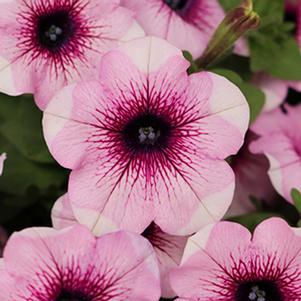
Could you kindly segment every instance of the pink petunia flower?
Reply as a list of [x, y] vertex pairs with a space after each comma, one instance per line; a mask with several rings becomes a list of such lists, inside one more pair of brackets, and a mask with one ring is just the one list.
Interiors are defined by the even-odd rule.
[[2, 175], [4, 166], [4, 161], [5, 161], [7, 157], [5, 153], [4, 153], [0, 155], [0, 175]]
[[119, 6], [119, 0], [9, 0], [0, 2], [0, 91], [12, 95], [19, 95], [25, 93], [34, 93], [37, 104], [43, 110], [54, 93], [64, 86], [77, 80], [94, 78], [98, 71], [99, 61], [104, 53], [123, 42], [144, 35], [139, 26], [134, 22], [131, 12]]
[[270, 162], [269, 173], [270, 178], [277, 192], [281, 195], [288, 201], [292, 203], [291, 190], [294, 188], [301, 190], [301, 136], [301, 105], [294, 107], [284, 106], [286, 113], [279, 109], [261, 115], [251, 129], [261, 137], [250, 145], [250, 150], [254, 153], [262, 153], [266, 155]]
[[206, 227], [189, 239], [184, 254], [182, 265], [171, 272], [171, 282], [172, 286], [180, 298], [176, 300], [206, 301], [301, 301], [301, 259], [300, 255], [301, 245], [301, 237], [295, 234], [285, 221], [277, 218], [272, 218], [261, 223], [256, 229], [253, 235], [245, 228], [237, 223], [222, 222]]
[[154, 35], [165, 39], [174, 45], [181, 49], [190, 51], [195, 58], [200, 56], [205, 49], [215, 29], [224, 17], [224, 13], [220, 5], [217, 0], [143, 0], [139, 1], [133, 0], [121, 0], [123, 5], [135, 12], [135, 18], [148, 35]]
[[[177, 47], [183, 50], [187, 50], [196, 58], [200, 57], [207, 45], [215, 30], [224, 17], [225, 13], [217, 0], [128, 0], [121, 0], [121, 4], [133, 11], [138, 22], [147, 34], [157, 36], [165, 39]], [[244, 41], [240, 41], [236, 47], [237, 53], [246, 54], [247, 50]]]
[[64, 89], [51, 101], [44, 114], [43, 124], [45, 137], [50, 150], [60, 164], [73, 170], [70, 177], [68, 193], [74, 213], [79, 222], [86, 225], [96, 233], [98, 228], [119, 228], [141, 233], [153, 221], [165, 232], [176, 235], [186, 235], [194, 232], [209, 222], [219, 220], [228, 208], [232, 199], [234, 186], [233, 172], [224, 159], [230, 155], [236, 153], [242, 144], [249, 120], [249, 109], [244, 96], [237, 87], [224, 78], [208, 72], [204, 72], [188, 76], [186, 70], [189, 64], [184, 58], [180, 50], [160, 39], [150, 37], [133, 41], [107, 54], [101, 64], [99, 81], [77, 83]]
[[245, 142], [243, 146], [235, 156], [231, 157], [231, 166], [235, 174], [235, 187], [234, 198], [228, 211], [227, 216], [236, 216], [257, 210], [249, 198], [253, 197], [267, 205], [271, 204], [277, 195], [275, 188], [274, 188], [268, 175], [269, 163], [264, 154], [254, 154], [249, 151], [250, 143], [259, 137], [251, 131], [248, 131], [246, 135]]
[[[174, 297], [175, 293], [171, 288], [169, 282], [169, 272], [172, 268], [177, 267], [180, 263], [188, 237], [186, 236], [175, 236], [164, 233], [155, 223], [151, 223], [142, 234], [152, 244], [158, 260], [161, 279], [161, 296], [167, 298]], [[61, 229], [78, 223], [71, 208], [70, 202], [67, 193], [57, 200], [52, 210], [52, 218], [53, 226], [57, 229]], [[103, 231], [94, 234], [100, 235]]]
[[138, 235], [124, 232], [117, 232], [96, 238], [85, 228], [81, 226], [75, 226], [59, 231], [49, 228], [35, 228], [27, 229], [13, 235], [10, 239], [4, 251], [4, 263], [0, 273], [0, 298], [4, 301], [47, 301], [52, 300], [59, 301], [66, 300], [70, 301], [109, 300], [157, 301], [160, 296], [160, 290], [159, 275], [156, 258], [153, 249], [147, 240]]

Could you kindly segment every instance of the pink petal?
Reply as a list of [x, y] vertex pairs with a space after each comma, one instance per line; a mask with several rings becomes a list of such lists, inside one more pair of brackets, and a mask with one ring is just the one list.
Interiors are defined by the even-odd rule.
[[172, 289], [169, 282], [169, 274], [171, 269], [176, 267], [180, 264], [188, 236], [174, 236], [163, 232], [156, 224], [152, 223], [143, 233], [142, 235], [149, 240], [153, 247], [155, 251], [158, 260], [161, 279], [161, 289], [162, 291], [161, 296], [164, 298], [172, 298], [176, 296], [175, 292]]
[[184, 235], [191, 234], [208, 224], [219, 220], [223, 217], [232, 201], [234, 188], [234, 176], [232, 171], [228, 164], [222, 161], [203, 161], [196, 155], [189, 154], [190, 159], [188, 159], [177, 166], [173, 166], [171, 161], [170, 170], [165, 170], [164, 173], [166, 179], [162, 179], [157, 185], [160, 192], [159, 202], [156, 206], [155, 221], [164, 232], [176, 235]]
[[195, 58], [200, 56], [204, 50], [217, 25], [221, 22], [224, 16], [224, 13], [217, 0], [197, 0], [191, 3], [191, 8], [182, 16], [176, 13], [160, 0], [143, 0], [139, 1], [133, 0], [122, 0], [122, 4], [133, 11], [138, 22], [146, 32], [146, 34], [160, 37], [166, 39], [172, 44], [183, 50], [188, 50]]
[[57, 200], [54, 205], [52, 209], [51, 216], [53, 227], [56, 229], [62, 229], [76, 224], [78, 222], [77, 221], [74, 215], [69, 199], [68, 194], [66, 193]]
[[203, 117], [196, 124], [202, 134], [199, 141], [195, 141], [197, 138], [192, 137], [194, 143], [198, 143], [199, 148], [207, 155], [213, 158], [225, 159], [231, 154], [236, 154], [242, 145], [245, 133], [248, 127], [249, 119], [249, 108], [243, 95], [239, 89], [225, 78], [212, 73], [201, 72], [197, 74], [190, 76], [190, 93], [187, 100], [196, 106], [195, 110], [199, 110], [203, 113]]
[[118, 229], [125, 229], [133, 232], [140, 233], [149, 225], [154, 218], [154, 205], [151, 199], [154, 192], [144, 188], [147, 185], [143, 176], [143, 170], [140, 170], [135, 159], [123, 158], [124, 162], [122, 166], [117, 162], [121, 160], [120, 155], [116, 154], [116, 158], [112, 159], [104, 150], [103, 152], [79, 169], [72, 171], [70, 178], [68, 191], [73, 211], [77, 220], [88, 227], [97, 235]]
[[[266, 256], [277, 254], [277, 265], [279, 269], [282, 268], [286, 269], [288, 274], [294, 270], [296, 266], [301, 265], [300, 253], [300, 249], [301, 245], [300, 239], [293, 230], [287, 223], [287, 222], [279, 218], [271, 218], [261, 223], [255, 230], [253, 236], [253, 240], [254, 246], [262, 250], [268, 251]], [[288, 266], [288, 262], [290, 263]]]
[[[251, 236], [249, 232], [243, 227], [237, 224], [224, 222], [221, 222], [214, 226], [210, 225], [204, 228], [195, 235], [190, 238], [186, 247], [181, 267], [172, 271], [170, 277], [172, 287], [181, 298], [192, 300], [199, 300], [199, 296], [206, 300], [218, 300], [223, 292], [223, 274], [227, 271], [233, 270], [231, 264], [240, 258], [244, 253], [245, 248], [250, 244]], [[219, 291], [216, 287], [220, 287]]]
[[39, 54], [38, 50], [31, 45], [29, 50], [23, 51], [27, 47], [28, 41], [23, 41], [20, 37], [20, 32], [26, 31], [26, 25], [24, 14], [29, 18], [33, 14], [31, 5], [41, 5], [40, 2], [32, 2], [30, 5], [22, 2], [15, 1], [11, 3], [0, 3], [0, 9], [1, 13], [0, 22], [0, 75], [2, 79], [0, 85], [0, 90], [5, 93], [12, 95], [18, 95], [26, 93], [34, 93], [36, 102], [40, 109], [44, 110], [51, 98], [64, 86], [75, 82], [79, 80], [85, 80], [94, 79], [97, 75], [100, 62], [104, 53], [113, 48], [129, 40], [144, 36], [144, 33], [134, 20], [130, 11], [119, 6], [119, 1], [101, 1], [89, 0], [82, 10], [83, 15], [89, 19], [89, 24], [93, 24], [93, 39], [90, 35], [89, 41], [85, 41], [85, 47], [80, 49], [82, 56], [78, 56], [74, 53], [69, 53], [66, 61], [60, 65], [61, 61], [57, 61], [53, 62], [49, 57]]
[[250, 145], [250, 150], [255, 153], [264, 153], [270, 161], [269, 175], [276, 190], [288, 201], [292, 203], [291, 190], [294, 188], [301, 190], [301, 185], [299, 179], [301, 175], [301, 154], [299, 133], [301, 128], [300, 117], [300, 112], [301, 106], [291, 108], [286, 105], [287, 114], [285, 114], [279, 109], [267, 114], [262, 115], [253, 126], [253, 130], [262, 137]]
[[[124, 299], [150, 301], [159, 299], [160, 293], [159, 271], [154, 251], [150, 244], [142, 237], [134, 234], [118, 232], [95, 239], [88, 230], [80, 226], [76, 226], [59, 231], [48, 228], [32, 228], [13, 235], [8, 244], [4, 256], [5, 279], [13, 278], [15, 287], [11, 297], [21, 295], [20, 301], [30, 297], [34, 297], [53, 296], [68, 282], [68, 277], [74, 277], [74, 281], [81, 281], [87, 285], [90, 280], [94, 283], [93, 290], [100, 294], [110, 290], [111, 300], [120, 300], [121, 295]], [[99, 276], [102, 280], [94, 282]], [[0, 291], [4, 291], [2, 286]], [[7, 300], [7, 295], [3, 300]], [[3, 283], [1, 279], [0, 285]]]

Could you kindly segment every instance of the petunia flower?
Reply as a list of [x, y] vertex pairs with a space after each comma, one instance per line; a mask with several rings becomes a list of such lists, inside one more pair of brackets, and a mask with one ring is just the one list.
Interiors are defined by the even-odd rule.
[[301, 259], [300, 255], [301, 245], [301, 238], [288, 225], [283, 219], [273, 218], [262, 222], [256, 229], [253, 235], [245, 228], [237, 223], [222, 222], [206, 227], [189, 239], [181, 266], [171, 272], [171, 284], [181, 300], [202, 301], [301, 301]]
[[141, 233], [153, 221], [165, 232], [176, 235], [186, 235], [194, 232], [209, 222], [219, 220], [228, 208], [232, 199], [234, 186], [233, 172], [224, 159], [230, 155], [236, 153], [242, 144], [249, 120], [249, 109], [244, 96], [237, 87], [224, 78], [208, 72], [204, 72], [188, 76], [186, 70], [189, 64], [184, 58], [181, 51], [162, 39], [149, 37], [133, 41], [107, 54], [101, 64], [99, 81], [81, 82], [67, 87], [54, 97], [44, 113], [43, 126], [46, 140], [51, 152], [60, 164], [73, 170], [70, 176], [68, 193], [73, 211], [79, 222], [86, 225], [95, 232], [100, 228], [117, 228]]
[[145, 301], [157, 301], [160, 296], [160, 289], [159, 276], [156, 258], [153, 249], [147, 240], [138, 235], [124, 232], [118, 232], [95, 238], [85, 227], [75, 226], [59, 231], [49, 228], [35, 228], [27, 229], [13, 235], [8, 242], [4, 252], [4, 263], [0, 272], [0, 298], [4, 301], [47, 301], [51, 300], [58, 301], [74, 301], [107, 300], [118, 301], [122, 300]]
[[258, 140], [251, 143], [250, 150], [254, 153], [261, 153], [266, 155], [269, 160], [270, 165], [269, 170], [269, 176], [277, 192], [281, 195], [288, 201], [292, 203], [291, 192], [293, 188], [301, 189], [301, 118], [301, 105], [294, 107], [284, 106], [285, 113], [280, 108], [264, 114], [260, 116], [252, 128], [253, 131], [261, 137]]
[[50, 99], [63, 86], [78, 80], [94, 78], [97, 73], [100, 60], [104, 53], [123, 42], [144, 35], [142, 31], [132, 17], [132, 13], [119, 5], [119, 0], [9, 0], [0, 2], [0, 91], [12, 95], [19, 95], [25, 93], [35, 93], [36, 104], [43, 110]]
[[274, 188], [268, 175], [269, 163], [267, 158], [262, 154], [254, 154], [249, 151], [249, 147], [251, 142], [256, 140], [259, 137], [251, 131], [248, 131], [246, 135], [245, 142], [244, 144], [237, 154], [231, 157], [230, 164], [235, 174], [235, 187], [234, 198], [228, 211], [227, 216], [234, 216], [256, 211], [256, 209], [250, 198], [253, 197], [260, 201], [265, 205], [271, 205], [277, 196], [276, 190]]
[[[188, 237], [186, 236], [175, 236], [164, 233], [155, 223], [151, 223], [142, 234], [152, 245], [158, 260], [161, 283], [161, 296], [167, 298], [175, 297], [175, 293], [170, 286], [169, 281], [169, 272], [172, 268], [177, 267], [180, 263]], [[52, 210], [52, 218], [53, 226], [57, 229], [62, 229], [69, 226], [77, 224], [78, 222], [75, 217], [70, 204], [70, 202], [67, 193], [57, 200]], [[97, 235], [101, 235], [103, 231], [98, 232], [100, 233], [93, 233]]]
[[5, 161], [7, 157], [5, 153], [4, 153], [0, 155], [0, 174], [1, 176], [3, 172], [4, 162]]
[[[215, 30], [226, 14], [217, 0], [132, 0], [121, 0], [121, 4], [133, 11], [138, 22], [147, 34], [163, 38], [179, 48], [183, 50], [187, 50], [196, 58], [200, 57], [207, 45]], [[240, 41], [237, 46], [237, 53], [246, 54], [247, 49], [243, 41]]]

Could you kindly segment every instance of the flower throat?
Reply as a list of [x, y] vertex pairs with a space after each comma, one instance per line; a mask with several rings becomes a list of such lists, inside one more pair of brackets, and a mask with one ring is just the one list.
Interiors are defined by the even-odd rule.
[[185, 9], [189, 1], [190, 0], [165, 0], [165, 3], [172, 9], [176, 11], [179, 11]]
[[70, 17], [68, 11], [63, 11], [52, 12], [52, 13], [40, 16], [38, 22], [38, 28], [37, 30], [38, 40], [41, 46], [51, 51], [56, 51], [68, 41], [72, 36], [74, 32], [74, 26], [71, 18]]

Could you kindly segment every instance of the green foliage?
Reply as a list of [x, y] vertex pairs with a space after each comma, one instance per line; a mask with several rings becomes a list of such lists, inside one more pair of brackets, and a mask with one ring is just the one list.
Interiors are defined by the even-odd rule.
[[31, 98], [25, 96], [17, 98], [1, 95], [0, 102], [0, 131], [3, 136], [10, 143], [27, 159], [40, 163], [54, 163], [54, 161], [50, 154], [44, 141], [41, 125], [41, 121], [42, 115], [39, 111]]
[[301, 192], [296, 189], [292, 189], [291, 194], [293, 200], [296, 208], [301, 215]]
[[251, 61], [251, 67], [254, 72], [264, 71], [272, 75], [272, 76], [288, 80], [301, 80], [301, 57], [299, 48], [295, 40], [291, 37], [282, 37], [276, 38], [272, 35], [266, 34], [261, 32], [257, 32], [257, 33], [250, 37]]
[[[258, 13], [261, 19], [261, 24], [259, 29], [248, 34], [251, 60], [251, 70], [254, 72], [266, 72], [275, 77], [276, 77], [288, 80], [301, 80], [301, 57], [299, 48], [292, 34], [293, 29], [293, 25], [284, 21], [284, 0], [254, 0], [254, 11]], [[220, 2], [227, 11], [242, 2], [239, 0], [220, 0]]]
[[67, 171], [58, 165], [53, 159], [49, 153], [42, 134], [41, 123], [42, 114], [35, 105], [31, 97], [25, 96], [15, 98], [3, 95], [0, 95], [0, 153], [7, 152], [7, 159], [4, 165], [4, 172], [1, 177], [0, 186], [0, 205], [1, 209], [0, 220], [1, 223], [6, 222], [13, 218], [26, 208], [38, 202], [42, 202], [47, 199], [48, 204], [45, 203], [48, 213], [51, 206], [58, 196], [62, 194], [65, 190], [67, 178]]
[[236, 6], [237, 6], [243, 1], [239, 0], [219, 0], [220, 3], [226, 11], [227, 11], [235, 7]]
[[190, 52], [185, 50], [184, 49], [183, 54], [184, 58], [189, 62], [190, 62], [190, 66], [188, 70], [188, 74], [191, 74], [199, 71], [199, 69], [195, 62], [194, 61], [192, 56]]

